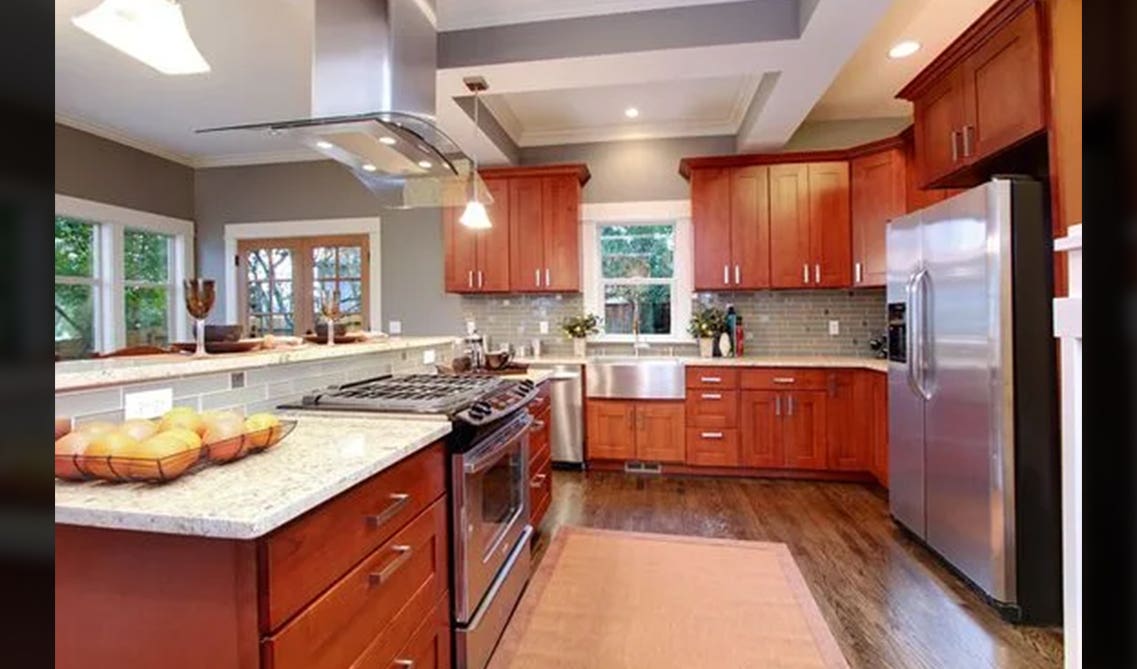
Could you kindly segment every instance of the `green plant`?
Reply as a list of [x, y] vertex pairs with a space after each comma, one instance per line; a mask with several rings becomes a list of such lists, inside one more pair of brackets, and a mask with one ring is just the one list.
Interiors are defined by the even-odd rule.
[[707, 338], [717, 336], [726, 330], [726, 313], [722, 308], [712, 305], [705, 305], [700, 307], [693, 313], [688, 329], [689, 334], [696, 338]]
[[561, 325], [561, 329], [569, 338], [584, 338], [591, 334], [595, 334], [599, 332], [600, 317], [590, 313], [580, 316], [574, 316], [564, 319]]

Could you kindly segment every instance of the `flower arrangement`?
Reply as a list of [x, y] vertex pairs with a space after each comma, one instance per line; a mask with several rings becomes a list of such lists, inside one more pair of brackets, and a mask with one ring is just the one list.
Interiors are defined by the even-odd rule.
[[561, 330], [565, 333], [567, 337], [575, 339], [582, 339], [588, 336], [599, 332], [600, 317], [590, 313], [580, 316], [574, 316], [566, 318], [561, 325]]
[[726, 313], [722, 308], [712, 305], [704, 305], [693, 313], [688, 329], [689, 334], [698, 339], [714, 338], [726, 331]]

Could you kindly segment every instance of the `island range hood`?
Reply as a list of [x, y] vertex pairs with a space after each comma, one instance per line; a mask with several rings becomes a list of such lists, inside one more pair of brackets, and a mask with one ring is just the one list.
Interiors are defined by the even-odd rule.
[[437, 37], [426, 0], [315, 0], [310, 118], [238, 124], [197, 130], [201, 132], [256, 131], [290, 138], [344, 165], [372, 192], [386, 196], [401, 190], [401, 201], [390, 204], [396, 207], [459, 206], [465, 203], [471, 184], [472, 161], [452, 139], [436, 125], [434, 116]]

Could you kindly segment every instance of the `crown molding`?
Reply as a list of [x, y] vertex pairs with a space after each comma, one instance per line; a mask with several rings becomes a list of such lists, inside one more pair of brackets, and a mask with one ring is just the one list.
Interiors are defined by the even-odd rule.
[[706, 122], [684, 121], [633, 126], [615, 125], [574, 129], [544, 130], [523, 132], [518, 143], [519, 147], [543, 146], [565, 144], [674, 138], [680, 137], [724, 135], [734, 135], [738, 130], [739, 124], [732, 119], [722, 121]]
[[55, 122], [86, 133], [151, 154], [164, 159], [189, 167], [195, 167], [195, 162], [192, 157], [176, 152], [158, 144], [134, 137], [114, 128], [68, 115], [57, 111], [55, 115]]

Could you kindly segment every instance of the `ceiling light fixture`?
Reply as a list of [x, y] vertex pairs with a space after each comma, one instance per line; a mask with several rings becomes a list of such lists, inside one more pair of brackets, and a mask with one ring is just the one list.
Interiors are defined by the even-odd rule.
[[419, 166], [424, 169], [429, 169], [431, 168], [433, 164], [429, 161], [425, 160], [421, 160], [417, 162]]
[[[487, 229], [493, 227], [485, 207], [478, 199], [477, 185], [478, 180], [476, 154], [471, 150], [472, 162], [471, 179], [473, 186], [472, 196], [459, 219], [460, 224], [473, 229]], [[488, 85], [483, 77], [470, 77], [463, 80], [467, 87], [474, 95], [474, 115], [475, 131], [480, 134], [480, 128], [478, 120], [479, 104], [479, 93], [488, 89]]]
[[198, 50], [188, 32], [180, 4], [175, 0], [104, 0], [96, 8], [70, 19], [75, 26], [109, 45], [165, 74], [174, 75], [208, 72], [211, 68]]
[[628, 107], [624, 113], [627, 118], [635, 118], [639, 116], [639, 110], [634, 107]]
[[904, 58], [910, 56], [920, 49], [921, 45], [918, 41], [906, 40], [898, 43], [891, 47], [888, 52], [889, 58], [896, 59]]
[[324, 140], [320, 140], [316, 142], [316, 146], [321, 149], [329, 149], [333, 148], [333, 144], [330, 142]]
[[375, 165], [370, 163], [365, 163], [361, 166], [364, 171], [371, 172], [375, 172], [377, 169]]
[[397, 140], [395, 138], [388, 136], [383, 136], [379, 138], [380, 143], [390, 146], [396, 144]]

